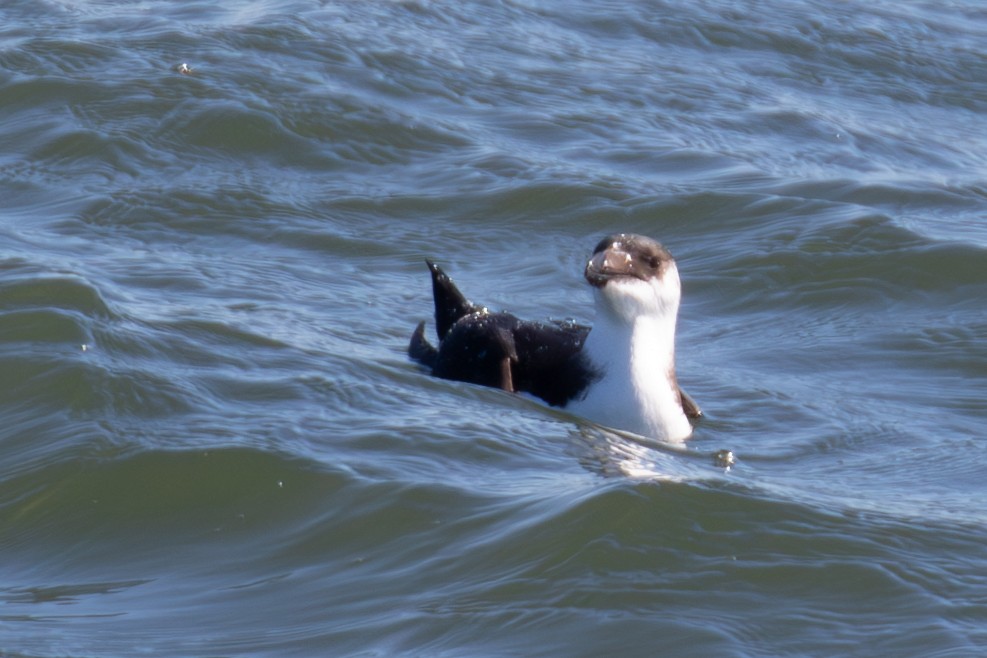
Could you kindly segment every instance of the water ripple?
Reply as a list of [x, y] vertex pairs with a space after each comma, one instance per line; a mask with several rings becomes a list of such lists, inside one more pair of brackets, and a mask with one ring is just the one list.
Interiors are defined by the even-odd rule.
[[[0, 543], [3, 547], [4, 653], [32, 655], [227, 655], [415, 654], [458, 655], [833, 654], [972, 655], [986, 642], [979, 438], [984, 420], [985, 188], [983, 10], [974, 3], [667, 2], [575, 3], [210, 2], [8, 2], [0, 45], [0, 189]], [[474, 301], [529, 317], [593, 320], [591, 292], [580, 274], [593, 243], [615, 230], [653, 234], [675, 253], [685, 286], [676, 353], [680, 380], [708, 413], [684, 451], [613, 433], [500, 391], [433, 379], [405, 357], [409, 332], [432, 312], [425, 257], [441, 260]], [[738, 458], [728, 471], [712, 457], [726, 448]]]

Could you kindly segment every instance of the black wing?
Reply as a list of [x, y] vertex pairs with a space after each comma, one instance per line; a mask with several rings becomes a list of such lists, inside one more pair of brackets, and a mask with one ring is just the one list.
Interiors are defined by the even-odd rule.
[[589, 328], [570, 324], [541, 323], [523, 321], [508, 313], [474, 313], [457, 321], [440, 345], [432, 374], [440, 377], [495, 387], [514, 392], [527, 392], [555, 406], [562, 406], [582, 392], [597, 376], [580, 353]]
[[514, 331], [515, 347], [518, 357], [515, 367], [515, 381], [518, 389], [532, 394], [555, 406], [563, 406], [584, 391], [598, 376], [582, 354], [582, 347], [589, 332], [589, 327], [567, 323], [520, 322]]
[[683, 390], [679, 388], [680, 401], [684, 412], [687, 417], [691, 419], [697, 419], [703, 416], [703, 412], [697, 403]]
[[519, 322], [517, 318], [507, 313], [492, 314], [481, 312], [461, 317], [447, 332], [439, 347], [432, 374], [443, 378], [474, 383], [503, 389], [512, 392], [518, 391], [514, 376], [514, 365], [518, 361], [513, 332]]
[[408, 351], [413, 359], [432, 369], [432, 374], [439, 377], [494, 387], [513, 392], [528, 392], [555, 406], [562, 406], [582, 392], [597, 376], [580, 353], [589, 331], [588, 327], [569, 322], [545, 323], [523, 321], [508, 313], [491, 313], [467, 300], [441, 268], [431, 261], [426, 261], [432, 276], [436, 327], [440, 342], [437, 350], [424, 337], [424, 322], [418, 325], [410, 340]]

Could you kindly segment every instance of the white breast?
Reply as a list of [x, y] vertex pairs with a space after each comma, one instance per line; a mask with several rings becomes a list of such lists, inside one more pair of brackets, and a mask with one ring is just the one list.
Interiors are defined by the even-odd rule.
[[584, 355], [603, 377], [592, 384], [584, 397], [570, 402], [566, 408], [599, 424], [662, 440], [676, 442], [685, 440], [691, 435], [692, 427], [682, 408], [674, 373], [675, 326], [680, 292], [678, 277], [673, 265], [660, 282], [629, 279], [611, 282], [596, 291], [597, 317], [583, 348]]

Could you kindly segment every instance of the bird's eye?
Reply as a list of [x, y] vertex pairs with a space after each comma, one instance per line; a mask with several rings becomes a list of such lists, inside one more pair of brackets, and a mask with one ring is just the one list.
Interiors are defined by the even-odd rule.
[[660, 259], [656, 256], [651, 256], [648, 260], [648, 264], [650, 268], [654, 269], [658, 269], [660, 263]]

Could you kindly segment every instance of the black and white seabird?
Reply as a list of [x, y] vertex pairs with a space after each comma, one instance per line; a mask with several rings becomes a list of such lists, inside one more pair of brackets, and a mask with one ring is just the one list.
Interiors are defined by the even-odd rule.
[[681, 287], [675, 260], [661, 244], [647, 237], [633, 234], [611, 234], [599, 242], [585, 268], [584, 276], [593, 288], [597, 313], [593, 328], [569, 322], [530, 322], [504, 312], [492, 312], [467, 300], [439, 266], [426, 260], [432, 277], [438, 348], [429, 344], [424, 334], [424, 321], [417, 326], [409, 345], [409, 355], [439, 377], [527, 393], [600, 424], [673, 443], [687, 439], [693, 430], [690, 421], [703, 415], [693, 400], [679, 388], [675, 375], [674, 342]]

